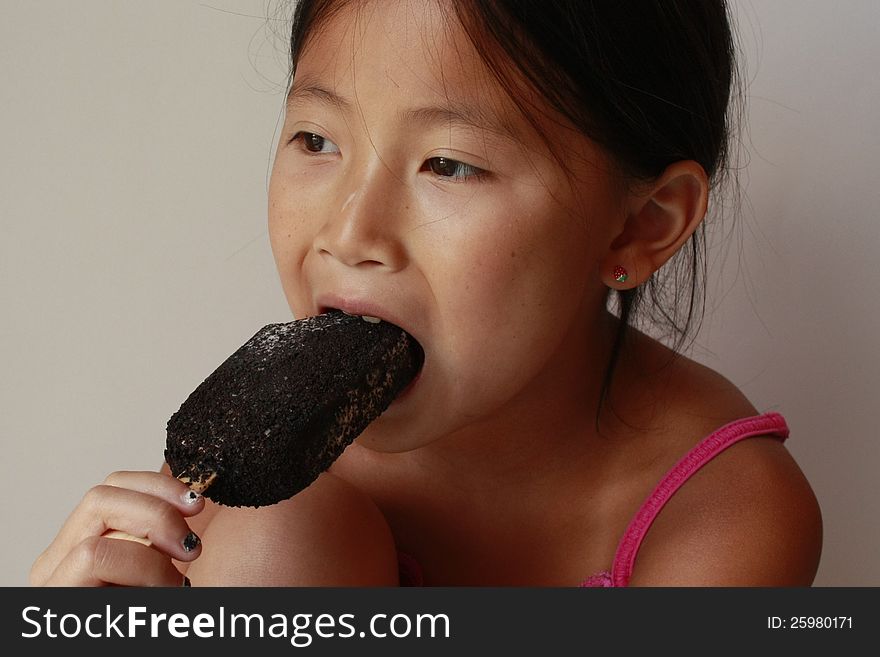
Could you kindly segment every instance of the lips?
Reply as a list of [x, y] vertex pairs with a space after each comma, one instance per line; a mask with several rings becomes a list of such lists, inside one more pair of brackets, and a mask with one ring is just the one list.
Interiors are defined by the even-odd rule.
[[413, 331], [406, 321], [394, 311], [379, 304], [374, 301], [350, 298], [332, 295], [321, 295], [317, 300], [316, 306], [320, 315], [332, 309], [338, 309], [348, 314], [366, 317], [370, 321], [374, 319], [388, 322], [401, 328], [418, 340]]

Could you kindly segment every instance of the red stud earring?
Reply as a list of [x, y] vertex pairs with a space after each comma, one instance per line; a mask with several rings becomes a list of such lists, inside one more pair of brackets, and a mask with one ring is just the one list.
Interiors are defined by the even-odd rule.
[[613, 272], [613, 276], [616, 281], [622, 283], [626, 281], [628, 277], [628, 273], [623, 267], [618, 265]]

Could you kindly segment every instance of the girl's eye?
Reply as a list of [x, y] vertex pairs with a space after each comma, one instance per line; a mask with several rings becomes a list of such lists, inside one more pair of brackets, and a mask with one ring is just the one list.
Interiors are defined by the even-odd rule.
[[456, 181], [463, 181], [471, 179], [479, 179], [487, 174], [486, 170], [451, 159], [443, 157], [434, 157], [427, 160], [423, 166], [422, 170], [428, 170], [436, 175]]
[[319, 134], [306, 132], [298, 132], [292, 137], [291, 142], [297, 141], [301, 142], [302, 147], [309, 152], [314, 153], [339, 153], [339, 148], [335, 144]]

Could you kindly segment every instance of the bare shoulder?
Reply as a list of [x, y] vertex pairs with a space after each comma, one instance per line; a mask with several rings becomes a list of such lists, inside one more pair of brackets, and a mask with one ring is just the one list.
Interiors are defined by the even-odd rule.
[[398, 565], [393, 537], [384, 517], [369, 497], [351, 484], [330, 473], [324, 473], [308, 488], [290, 499], [271, 506], [256, 508], [233, 508], [210, 504], [208, 520], [202, 530], [202, 555], [190, 567], [187, 574], [195, 586], [390, 586], [398, 584]]
[[[784, 444], [773, 435], [751, 437], [733, 444], [702, 467], [668, 501], [648, 531], [638, 552], [630, 582], [631, 586], [804, 586], [812, 584], [818, 567], [822, 543], [822, 523], [820, 507], [809, 482]], [[672, 368], [667, 426], [671, 427], [662, 450], [671, 465], [703, 437], [731, 421], [760, 414], [736, 385], [718, 372], [682, 356]]]
[[677, 492], [658, 516], [640, 549], [630, 583], [634, 586], [807, 586], [813, 583], [821, 554], [822, 528], [820, 508], [811, 488], [799, 468], [782, 445], [774, 438], [755, 437], [732, 446], [698, 472]]

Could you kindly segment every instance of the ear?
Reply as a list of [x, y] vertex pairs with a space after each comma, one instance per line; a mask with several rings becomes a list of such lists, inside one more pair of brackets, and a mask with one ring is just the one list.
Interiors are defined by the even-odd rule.
[[[622, 229], [611, 243], [602, 263], [601, 275], [605, 284], [616, 289], [625, 289], [635, 287], [647, 281], [651, 275], [670, 259], [691, 236], [705, 216], [708, 200], [708, 178], [702, 166], [691, 160], [674, 162], [654, 181], [630, 195], [625, 203], [625, 222]], [[626, 282], [618, 282], [611, 273], [620, 265], [627, 271]]]

